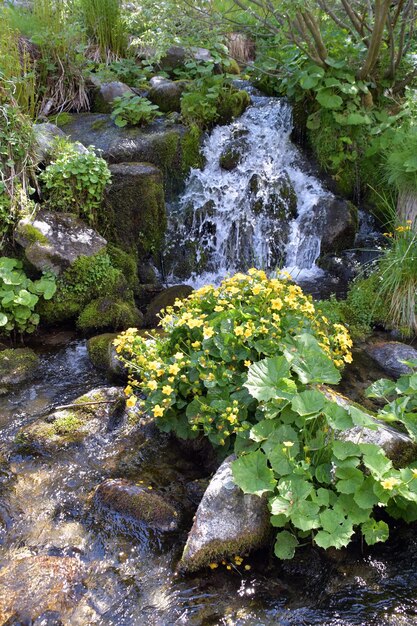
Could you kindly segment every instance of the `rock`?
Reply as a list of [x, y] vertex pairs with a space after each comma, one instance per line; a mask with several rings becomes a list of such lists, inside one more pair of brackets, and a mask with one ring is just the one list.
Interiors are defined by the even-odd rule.
[[100, 150], [104, 159], [110, 163], [133, 163], [144, 162], [151, 163], [161, 169], [164, 174], [168, 193], [178, 191], [189, 171], [199, 160], [200, 138], [195, 132], [180, 124], [172, 124], [161, 118], [144, 127], [129, 127], [119, 128], [114, 125], [108, 114], [73, 114], [70, 121], [65, 124], [65, 133], [74, 141], [79, 141], [86, 146], [93, 145]]
[[226, 556], [231, 557], [235, 554], [242, 554], [248, 551], [262, 546], [268, 541], [270, 530], [269, 513], [266, 500], [254, 495], [245, 494], [233, 481], [231, 463], [235, 457], [230, 455], [222, 464], [212, 479], [197, 510], [194, 523], [187, 540], [179, 566], [181, 571], [194, 571], [207, 565], [211, 562], [217, 562]]
[[71, 402], [69, 408], [57, 410], [45, 417], [37, 420], [19, 430], [15, 441], [19, 449], [32, 453], [47, 455], [73, 444], [80, 444], [88, 437], [106, 431], [114, 414], [125, 408], [125, 397], [122, 387], [104, 387], [94, 389]]
[[198, 48], [196, 47], [189, 49], [179, 46], [171, 46], [166, 52], [159, 62], [159, 67], [164, 71], [171, 72], [176, 69], [183, 68], [188, 60], [193, 59], [202, 62], [212, 62], [213, 60], [210, 51], [204, 48]]
[[160, 249], [164, 238], [167, 220], [162, 173], [160, 169], [149, 163], [135, 163], [131, 162], [111, 165], [112, 183], [107, 189], [105, 197], [105, 216], [107, 228], [111, 239], [124, 250], [137, 252], [140, 260], [152, 253], [157, 253]]
[[131, 301], [115, 299], [108, 296], [104, 296], [88, 303], [77, 318], [77, 328], [86, 334], [99, 330], [118, 331], [125, 330], [131, 327], [141, 327], [143, 324], [143, 315]]
[[93, 256], [106, 246], [107, 241], [95, 231], [87, 226], [82, 220], [70, 214], [44, 211], [40, 210], [35, 217], [20, 220], [14, 232], [14, 238], [24, 249], [27, 260], [38, 270], [49, 271], [59, 274], [67, 268], [77, 259], [81, 256]]
[[65, 133], [53, 123], [42, 123], [33, 125], [34, 134], [35, 152], [38, 163], [49, 164], [53, 150], [54, 150], [57, 137], [58, 138], [65, 138]]
[[96, 89], [93, 95], [92, 111], [99, 113], [111, 113], [113, 101], [117, 97], [121, 97], [126, 94], [134, 95], [133, 90], [127, 85], [119, 81], [106, 82], [102, 83], [98, 80], [96, 83]]
[[177, 299], [184, 299], [192, 293], [193, 289], [187, 285], [175, 285], [164, 290], [151, 301], [147, 309], [144, 320], [144, 327], [156, 327], [159, 322], [159, 314], [161, 310], [173, 305]]
[[[180, 112], [181, 108], [181, 97], [189, 82], [185, 80], [174, 81], [167, 79], [163, 79], [160, 77], [154, 77], [151, 81], [151, 88], [148, 95], [149, 100], [159, 107], [160, 110], [165, 113], [172, 112]], [[156, 82], [155, 78], [159, 78]]]
[[367, 346], [366, 351], [388, 374], [396, 378], [404, 374], [408, 374], [412, 372], [411, 368], [400, 362], [404, 360], [417, 360], [417, 350], [409, 345], [398, 342], [376, 342]]
[[357, 209], [352, 203], [340, 198], [333, 196], [329, 196], [320, 203], [320, 211], [323, 211], [323, 221], [321, 247], [321, 254], [332, 253], [336, 253], [353, 246], [358, 225], [358, 220]]
[[109, 377], [114, 377], [120, 379], [127, 379], [128, 373], [126, 367], [119, 358], [113, 343], [114, 339], [118, 336], [117, 333], [106, 333], [90, 338], [87, 343], [87, 348], [90, 359], [94, 366], [106, 372]]
[[60, 618], [64, 618], [64, 623], [70, 623], [67, 618], [76, 605], [84, 570], [80, 561], [72, 557], [44, 556], [28, 557], [12, 561], [0, 571], [0, 624], [31, 623], [35, 620], [48, 614], [55, 613], [55, 620], [41, 623], [61, 624]]
[[145, 524], [155, 530], [162, 532], [175, 531], [178, 527], [179, 517], [177, 511], [158, 494], [144, 487], [123, 479], [108, 479], [99, 485], [94, 493], [93, 504], [100, 512], [114, 512], [133, 521]]
[[34, 374], [39, 364], [39, 360], [36, 354], [30, 348], [18, 348], [14, 349], [8, 349], [0, 351], [0, 388], [7, 389], [18, 385], [29, 380]]

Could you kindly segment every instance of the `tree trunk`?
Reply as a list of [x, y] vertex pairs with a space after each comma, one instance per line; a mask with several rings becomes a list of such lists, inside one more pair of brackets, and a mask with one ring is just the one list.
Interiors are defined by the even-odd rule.
[[399, 192], [397, 203], [397, 214], [400, 222], [406, 222], [407, 220], [411, 220], [411, 223], [414, 230], [417, 230], [417, 194], [413, 191], [405, 189]]

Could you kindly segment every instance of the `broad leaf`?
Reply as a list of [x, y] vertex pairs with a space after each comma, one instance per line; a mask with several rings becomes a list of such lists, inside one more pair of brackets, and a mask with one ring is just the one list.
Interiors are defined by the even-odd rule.
[[320, 392], [316, 390], [306, 390], [295, 396], [292, 402], [292, 409], [300, 415], [302, 416], [320, 413], [324, 407], [326, 400], [324, 395]]
[[260, 401], [267, 401], [277, 397], [277, 391], [279, 387], [280, 379], [289, 377], [289, 364], [284, 356], [278, 356], [264, 359], [250, 366], [248, 370], [248, 376], [247, 381], [244, 385], [253, 397]]
[[316, 99], [320, 104], [323, 108], [335, 110], [340, 109], [343, 103], [343, 99], [332, 91], [332, 89], [325, 88], [327, 89], [322, 89], [316, 94]]
[[364, 536], [365, 540], [368, 545], [373, 545], [378, 542], [383, 542], [387, 540], [389, 536], [389, 528], [387, 524], [383, 521], [378, 521], [371, 519], [361, 525], [361, 529]]
[[234, 479], [237, 485], [246, 493], [254, 494], [260, 496], [269, 491], [273, 491], [276, 485], [273, 471], [267, 465], [267, 459], [264, 453], [259, 450], [245, 455], [241, 457], [232, 463], [232, 471]]
[[277, 534], [274, 550], [275, 555], [280, 559], [286, 560], [288, 559], [292, 559], [295, 553], [295, 550], [298, 545], [298, 541], [296, 537], [289, 532], [285, 530]]

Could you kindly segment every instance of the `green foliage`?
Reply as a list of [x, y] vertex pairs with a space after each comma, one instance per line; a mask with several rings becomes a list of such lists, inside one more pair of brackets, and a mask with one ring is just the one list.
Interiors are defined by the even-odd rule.
[[216, 122], [225, 123], [229, 122], [235, 117], [241, 114], [249, 103], [249, 98], [248, 94], [235, 88], [227, 77], [223, 75], [215, 75], [196, 80], [188, 86], [181, 98], [181, 114], [186, 123], [190, 125], [196, 125], [202, 128], [207, 128], [211, 126]]
[[72, 212], [85, 219], [91, 224], [95, 224], [97, 220], [97, 212], [100, 207], [105, 187], [110, 180], [110, 172], [105, 160], [97, 156], [92, 147], [86, 151], [80, 151], [79, 146], [66, 141], [57, 141], [54, 159], [39, 176], [42, 183], [48, 205], [53, 210], [57, 211]]
[[145, 70], [132, 58], [122, 58], [107, 64], [101, 63], [94, 67], [94, 76], [98, 78], [103, 82], [120, 81], [132, 87], [141, 87], [145, 86], [148, 76]]
[[389, 184], [394, 186], [397, 191], [412, 191], [417, 192], [417, 126], [411, 126], [400, 130], [395, 133], [390, 143], [385, 152], [385, 158], [384, 167], [386, 180]]
[[122, 96], [114, 98], [112, 105], [112, 111], [111, 116], [117, 127], [123, 127], [129, 125], [133, 126], [138, 125], [144, 125], [150, 123], [157, 117], [162, 115], [157, 105], [153, 104], [146, 98], [127, 93]]
[[101, 59], [108, 61], [113, 60], [121, 56], [125, 53], [127, 45], [127, 38], [124, 25], [121, 14], [121, 4], [120, 0], [80, 0], [84, 22], [88, 36], [98, 48]]
[[22, 263], [16, 259], [5, 257], [0, 257], [0, 331], [7, 333], [16, 330], [21, 333], [25, 332], [30, 333], [34, 331], [39, 323], [39, 315], [34, 311], [40, 297], [46, 300], [50, 300], [56, 291], [55, 276], [49, 273], [44, 273], [40, 279], [33, 281], [27, 277], [22, 268]]
[[[351, 343], [344, 328], [338, 324], [329, 328], [317, 314], [310, 298], [303, 295], [300, 288], [283, 280], [267, 279], [263, 271], [252, 270], [249, 275], [239, 274], [224, 281], [218, 289], [209, 286], [196, 291], [174, 309], [169, 309], [161, 321], [166, 336], [151, 340], [138, 336], [132, 328], [119, 338], [117, 347], [131, 371], [132, 383], [148, 395], [144, 406], [156, 417], [161, 428], [168, 431], [172, 430], [182, 437], [193, 437], [203, 431], [215, 445], [224, 445], [237, 434], [246, 432], [255, 419], [257, 404], [244, 387], [249, 365], [263, 358], [282, 355], [286, 350], [297, 350], [298, 344], [293, 335], [311, 334], [312, 344], [306, 338], [303, 344], [306, 354], [315, 349], [314, 362], [305, 363], [301, 357], [292, 359], [292, 367], [302, 379], [314, 380], [319, 370], [325, 371], [331, 380], [338, 378], [337, 370], [331, 362], [320, 360], [316, 349], [318, 340], [323, 350], [331, 355], [337, 368], [350, 361], [349, 347]], [[270, 379], [289, 378], [288, 366], [284, 373], [276, 361], [269, 372]], [[136, 380], [139, 372], [142, 380]], [[289, 381], [289, 393], [293, 384]]]

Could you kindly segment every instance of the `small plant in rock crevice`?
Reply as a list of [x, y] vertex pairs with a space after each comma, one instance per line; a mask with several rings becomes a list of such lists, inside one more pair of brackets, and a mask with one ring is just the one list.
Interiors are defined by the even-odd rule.
[[158, 106], [153, 104], [147, 99], [133, 94], [127, 93], [122, 96], [114, 98], [111, 116], [116, 126], [120, 127], [142, 125], [148, 124], [162, 114], [159, 110]]

